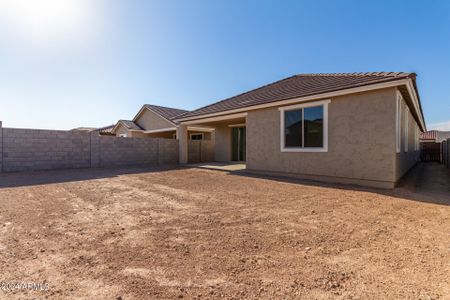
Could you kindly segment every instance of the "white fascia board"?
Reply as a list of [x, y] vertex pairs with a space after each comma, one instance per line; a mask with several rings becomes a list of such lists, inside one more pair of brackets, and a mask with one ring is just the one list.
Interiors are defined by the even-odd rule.
[[158, 133], [163, 132], [176, 131], [177, 128], [175, 127], [169, 127], [171, 128], [166, 128], [151, 130], [144, 131], [145, 134], [152, 133]]
[[200, 124], [210, 122], [223, 121], [230, 120], [238, 118], [242, 118], [247, 116], [247, 112], [243, 112], [245, 113], [229, 114], [227, 114], [214, 117], [198, 119], [196, 120], [187, 121], [179, 122], [184, 125], [196, 124]]
[[414, 111], [416, 112], [419, 117], [419, 121], [421, 126], [421, 130], [426, 131], [426, 126], [424, 121], [423, 116], [420, 110], [419, 99], [418, 101], [418, 96], [416, 93], [416, 91], [413, 85], [412, 79], [408, 79], [408, 83], [406, 86], [410, 95], [411, 95], [413, 104]]
[[207, 132], [213, 132], [214, 130], [214, 128], [204, 127], [188, 126], [187, 130], [188, 129], [190, 131]]

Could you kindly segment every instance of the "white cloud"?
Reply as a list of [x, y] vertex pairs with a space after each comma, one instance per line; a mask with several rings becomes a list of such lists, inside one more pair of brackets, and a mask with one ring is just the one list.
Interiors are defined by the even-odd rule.
[[446, 122], [433, 123], [428, 125], [427, 128], [429, 130], [435, 130], [446, 131], [450, 131], [450, 121], [446, 121]]

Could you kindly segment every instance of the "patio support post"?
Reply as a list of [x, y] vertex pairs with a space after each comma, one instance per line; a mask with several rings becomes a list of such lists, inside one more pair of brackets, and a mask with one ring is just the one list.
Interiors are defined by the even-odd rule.
[[182, 164], [187, 164], [188, 162], [188, 136], [187, 125], [179, 125], [177, 128], [177, 137], [179, 144], [179, 163]]
[[3, 169], [3, 134], [2, 121], [0, 121], [0, 173], [2, 173]]

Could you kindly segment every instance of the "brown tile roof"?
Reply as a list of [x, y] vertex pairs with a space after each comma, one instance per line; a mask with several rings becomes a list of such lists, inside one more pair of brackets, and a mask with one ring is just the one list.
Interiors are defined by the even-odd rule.
[[115, 135], [112, 132], [112, 130], [115, 126], [115, 124], [114, 124], [107, 126], [96, 129], [99, 133], [101, 135]]
[[134, 122], [130, 120], [119, 120], [118, 123], [120, 122], [121, 123], [128, 129], [143, 130], [141, 127]]
[[146, 104], [143, 106], [146, 107], [165, 118], [165, 119], [170, 120], [174, 119], [176, 117], [189, 112], [190, 111], [179, 109], [166, 107], [154, 105]]
[[96, 128], [94, 127], [76, 127], [78, 128], [74, 128], [69, 131], [84, 131], [88, 132], [96, 130]]
[[224, 112], [230, 110], [295, 98], [308, 96], [352, 88], [402, 79], [411, 78], [415, 79], [416, 73], [390, 72], [371, 72], [369, 73], [333, 73], [301, 74], [292, 76], [227, 99], [212, 104], [187, 113], [179, 117], [183, 118], [199, 116], [212, 113]]

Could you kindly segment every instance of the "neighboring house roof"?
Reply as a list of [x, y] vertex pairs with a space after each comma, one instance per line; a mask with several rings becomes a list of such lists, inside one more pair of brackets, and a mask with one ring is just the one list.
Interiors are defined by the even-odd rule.
[[450, 131], [437, 131], [436, 141], [439, 142], [441, 142], [445, 140], [450, 139]]
[[450, 138], [450, 131], [444, 131], [432, 130], [422, 133], [421, 132], [420, 139], [421, 141], [428, 142], [434, 142], [441, 143], [441, 142]]
[[86, 131], [88, 132], [96, 130], [96, 128], [94, 127], [76, 127], [78, 128], [74, 128], [69, 131]]
[[258, 105], [290, 99], [315, 95], [374, 84], [409, 78], [415, 79], [416, 73], [390, 72], [371, 72], [369, 73], [337, 73], [331, 74], [327, 73], [311, 74], [301, 74], [292, 76], [241, 94], [212, 104], [187, 113], [183, 115], [178, 119], [199, 116]]
[[174, 108], [166, 107], [154, 105], [146, 104], [143, 105], [143, 106], [136, 115], [133, 119], [134, 122], [141, 116], [143, 112], [147, 109], [157, 114], [171, 123], [175, 125], [177, 123], [173, 121], [176, 117], [178, 117], [190, 111]]
[[167, 107], [160, 106], [154, 105], [146, 104], [143, 106], [158, 114], [168, 120], [172, 120], [176, 117], [189, 112], [190, 111], [180, 109]]
[[107, 126], [96, 129], [99, 133], [101, 135], [114, 135], [114, 133], [112, 131], [115, 126], [115, 124], [114, 124]]
[[120, 126], [118, 125], [122, 125], [129, 130], [138, 131], [143, 131], [143, 128], [142, 128], [134, 122], [130, 120], [119, 120], [114, 126], [111, 131], [113, 133], [115, 133], [117, 128]]
[[141, 127], [134, 122], [130, 120], [119, 120], [118, 123], [120, 123], [126, 127], [127, 129], [142, 130], [144, 130]]
[[436, 130], [432, 130], [430, 131], [424, 132], [420, 134], [420, 140], [432, 140], [432, 141], [436, 140], [437, 135], [437, 131]]

